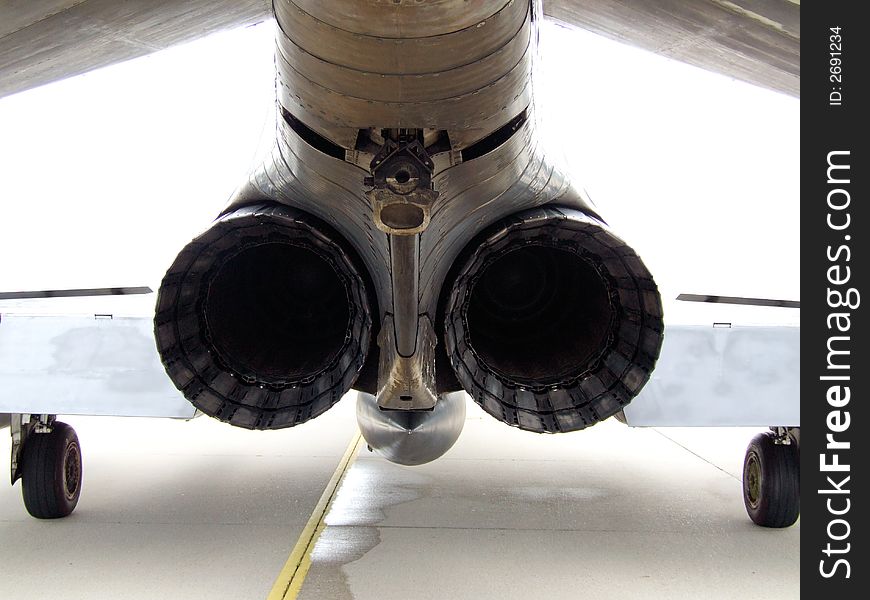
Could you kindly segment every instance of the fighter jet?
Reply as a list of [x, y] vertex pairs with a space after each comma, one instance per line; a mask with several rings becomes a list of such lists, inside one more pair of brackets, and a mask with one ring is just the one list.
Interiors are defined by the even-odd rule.
[[[153, 319], [121, 319], [104, 312], [91, 319], [4, 315], [0, 323], [0, 423], [12, 432], [12, 483], [21, 478], [25, 506], [38, 519], [70, 515], [81, 492], [81, 456], [75, 431], [55, 418], [59, 414], [137, 415], [188, 418], [200, 413], [248, 430], [289, 428], [318, 417], [355, 389], [359, 427], [370, 448], [394, 462], [411, 466], [435, 460], [450, 448], [463, 430], [466, 395], [506, 426], [550, 434], [580, 430], [613, 416], [629, 425], [764, 425], [772, 430], [753, 439], [745, 459], [744, 498], [749, 516], [760, 525], [785, 528], [798, 519], [799, 331], [796, 327], [667, 326], [658, 286], [639, 255], [607, 223], [580, 186], [557, 167], [540, 141], [533, 82], [541, 21], [546, 16], [783, 93], [799, 94], [799, 4], [777, 0], [726, 3], [709, 0], [658, 3], [605, 0], [505, 0], [478, 2], [451, 0], [218, 2], [180, 1], [116, 3], [90, 0], [77, 3], [44, 2], [28, 7], [0, 4], [0, 95], [7, 95], [224, 29], [275, 17], [277, 122], [272, 150], [239, 186], [209, 228], [180, 250], [158, 289]], [[152, 290], [136, 287], [74, 290], [9, 291], [1, 299], [141, 295]], [[795, 301], [713, 296], [689, 289], [681, 301], [797, 308]], [[766, 401], [747, 402], [748, 393]]]

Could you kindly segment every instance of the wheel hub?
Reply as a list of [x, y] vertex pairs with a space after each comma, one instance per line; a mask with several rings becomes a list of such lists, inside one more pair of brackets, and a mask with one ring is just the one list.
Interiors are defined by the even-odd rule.
[[747, 489], [747, 498], [751, 507], [754, 509], [758, 507], [758, 504], [761, 493], [761, 470], [760, 463], [757, 456], [753, 453], [748, 458], [744, 475]]
[[63, 468], [64, 474], [64, 488], [65, 494], [68, 500], [72, 500], [78, 491], [81, 469], [78, 446], [75, 442], [68, 445], [64, 458]]

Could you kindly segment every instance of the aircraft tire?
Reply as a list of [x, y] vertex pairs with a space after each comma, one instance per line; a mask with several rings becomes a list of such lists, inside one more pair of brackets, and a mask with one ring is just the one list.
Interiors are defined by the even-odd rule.
[[26, 509], [34, 518], [49, 519], [65, 517], [73, 511], [79, 499], [82, 479], [82, 460], [78, 438], [73, 428], [63, 422], [54, 422], [51, 433], [31, 433], [27, 438], [22, 450], [22, 494]]
[[800, 513], [799, 451], [795, 443], [787, 445], [775, 443], [775, 435], [771, 432], [757, 434], [748, 445], [744, 461], [743, 478], [743, 491], [744, 503], [748, 514], [754, 523], [761, 526], [773, 528], [785, 528], [794, 524]]

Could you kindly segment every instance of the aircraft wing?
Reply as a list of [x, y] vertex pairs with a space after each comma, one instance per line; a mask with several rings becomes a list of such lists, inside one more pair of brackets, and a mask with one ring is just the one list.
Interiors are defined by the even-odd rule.
[[196, 410], [178, 391], [167, 377], [156, 350], [153, 331], [153, 294], [149, 286], [0, 293], [0, 414], [73, 414], [82, 415], [192, 418]]
[[[104, 313], [92, 316], [4, 315], [0, 319], [0, 418], [4, 413], [67, 414], [193, 418], [195, 409], [175, 388], [162, 367], [153, 339], [153, 320], [149, 317], [116, 317]], [[640, 395], [625, 409], [624, 420], [632, 426], [766, 426], [771, 423], [800, 424], [799, 398], [800, 328], [795, 326], [717, 326], [709, 325], [666, 325], [665, 340], [655, 373]]]
[[[800, 1], [793, 0], [544, 0], [544, 10], [547, 16], [580, 28], [684, 62], [756, 85], [794, 96], [800, 96]], [[605, 61], [607, 57], [595, 57]]]
[[[0, 2], [0, 97], [147, 54], [223, 30], [260, 22], [272, 16], [269, 0], [129, 0], [121, 3], [113, 0], [40, 0], [32, 3], [20, 0]], [[547, 16], [619, 41], [766, 88], [796, 96], [800, 93], [800, 5], [792, 0], [669, 0], [661, 3], [642, 0], [545, 0], [543, 6]]]
[[194, 417], [195, 409], [176, 389], [167, 377], [158, 356], [153, 337], [153, 320], [148, 317], [115, 317], [111, 315], [77, 316], [21, 316], [4, 314], [0, 320], [0, 413], [63, 414], [188, 418]]
[[0, 97], [8, 95], [144, 55], [221, 31], [261, 22], [271, 17], [271, 2], [266, 0], [128, 0], [121, 2], [115, 0], [5, 0], [0, 3]]

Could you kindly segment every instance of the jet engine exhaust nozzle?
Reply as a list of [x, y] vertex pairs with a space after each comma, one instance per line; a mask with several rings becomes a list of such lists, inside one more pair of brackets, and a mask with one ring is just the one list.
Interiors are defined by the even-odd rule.
[[357, 257], [336, 231], [306, 213], [276, 204], [260, 204], [241, 208], [220, 217], [211, 228], [186, 245], [167, 272], [159, 291], [155, 321], [155, 334], [160, 357], [173, 383], [203, 413], [234, 425], [254, 429], [274, 429], [294, 426], [317, 416], [332, 406], [350, 389], [364, 363], [370, 343], [371, 319], [365, 281]]
[[577, 431], [616, 414], [638, 394], [653, 370], [663, 339], [661, 300], [653, 278], [636, 253], [595, 218], [576, 210], [549, 206], [513, 215], [494, 225], [468, 246], [446, 302], [444, 329], [447, 353], [458, 379], [474, 400], [493, 416], [522, 429], [539, 432]]

